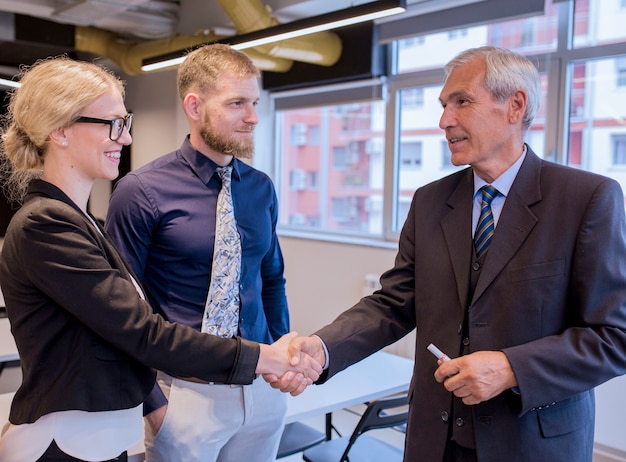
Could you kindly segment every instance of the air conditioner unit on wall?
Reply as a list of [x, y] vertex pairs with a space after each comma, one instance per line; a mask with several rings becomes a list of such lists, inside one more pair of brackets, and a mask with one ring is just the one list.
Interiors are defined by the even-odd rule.
[[298, 123], [291, 126], [292, 133], [292, 144], [295, 146], [302, 146], [306, 145], [307, 141], [307, 134], [308, 128], [306, 124], [302, 123]]
[[290, 188], [293, 190], [302, 190], [306, 189], [306, 171], [303, 169], [295, 169], [291, 171], [291, 175]]

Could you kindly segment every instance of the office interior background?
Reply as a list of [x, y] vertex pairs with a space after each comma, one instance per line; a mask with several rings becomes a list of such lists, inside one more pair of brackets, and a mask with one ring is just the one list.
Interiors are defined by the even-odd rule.
[[[342, 37], [344, 46], [340, 63], [318, 73], [315, 65], [296, 63], [287, 73], [263, 72], [254, 166], [268, 173], [276, 184], [280, 205], [279, 232], [286, 263], [287, 290], [293, 329], [304, 335], [313, 332], [376, 288], [378, 276], [393, 264], [399, 234], [415, 189], [454, 171], [443, 132], [437, 126], [442, 111], [437, 98], [443, 82], [443, 65], [462, 49], [489, 44], [509, 48], [530, 57], [541, 72], [544, 100], [526, 140], [543, 158], [615, 178], [626, 192], [626, 13], [626, 0], [497, 0], [451, 1], [425, 0], [404, 14], [335, 32]], [[178, 148], [187, 133], [187, 123], [176, 92], [175, 69], [130, 76], [113, 61], [104, 61], [127, 81], [127, 108], [135, 114], [128, 167], [134, 169], [167, 152]], [[596, 445], [607, 461], [626, 461], [626, 439], [620, 424], [626, 405], [622, 392], [626, 379], [619, 377], [597, 388]], [[112, 183], [99, 182], [92, 195], [91, 211], [104, 220]], [[413, 333], [386, 350], [413, 358]]]

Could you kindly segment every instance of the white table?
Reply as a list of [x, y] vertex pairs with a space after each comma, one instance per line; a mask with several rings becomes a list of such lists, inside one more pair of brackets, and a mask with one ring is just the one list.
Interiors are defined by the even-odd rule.
[[300, 395], [288, 398], [288, 407], [285, 422], [289, 423], [302, 420], [322, 414], [326, 414], [326, 430], [327, 438], [331, 439], [332, 421], [332, 412], [393, 394], [408, 390], [412, 374], [413, 361], [400, 356], [384, 352], [377, 352], [334, 376], [323, 385], [310, 386]]
[[19, 357], [16, 345], [13, 336], [10, 331], [10, 324], [8, 318], [0, 318], [0, 363], [3, 363], [18, 360]]
[[[328, 415], [335, 411], [396, 393], [408, 390], [412, 374], [413, 361], [402, 357], [384, 352], [378, 352], [337, 374], [324, 385], [308, 387], [301, 395], [295, 397], [289, 396], [286, 418], [287, 423], [293, 422], [324, 414]], [[7, 419], [13, 393], [0, 394], [0, 427]], [[143, 461], [143, 441], [129, 450], [129, 462]]]

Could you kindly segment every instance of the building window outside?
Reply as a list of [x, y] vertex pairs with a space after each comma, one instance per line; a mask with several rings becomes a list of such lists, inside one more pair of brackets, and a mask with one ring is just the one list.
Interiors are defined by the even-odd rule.
[[626, 54], [607, 58], [585, 59], [569, 63], [567, 69], [572, 78], [568, 91], [570, 95], [570, 107], [578, 107], [576, 111], [569, 111], [570, 116], [566, 127], [567, 133], [567, 158], [563, 160], [571, 166], [591, 171], [613, 178], [621, 184], [623, 190], [626, 191], [626, 130], [623, 122], [626, 118], [626, 93], [620, 83], [621, 64], [626, 63]]
[[[288, 139], [279, 144], [279, 151], [282, 165], [280, 176], [291, 184], [306, 185], [302, 188], [279, 188], [280, 212], [280, 225], [285, 226], [293, 225], [295, 215], [299, 227], [304, 227], [311, 231], [321, 231], [348, 232], [363, 236], [380, 236], [382, 232], [382, 221], [381, 208], [373, 205], [381, 202], [384, 167], [383, 145], [385, 118], [385, 107], [382, 101], [277, 111], [277, 122], [283, 127], [305, 122], [308, 127], [316, 127], [316, 137], [320, 142], [300, 147], [294, 146]], [[295, 179], [304, 178], [300, 184]], [[314, 132], [309, 128], [309, 135]]]
[[441, 163], [442, 169], [449, 169], [454, 167], [452, 163], [451, 156], [451, 152], [448, 145], [447, 140], [446, 142], [445, 140], [441, 142]]
[[296, 123], [291, 125], [290, 136], [290, 144], [293, 146], [307, 146], [307, 126], [302, 123]]
[[400, 168], [419, 168], [422, 164], [422, 143], [419, 141], [413, 141], [409, 142], [402, 142], [400, 149]]
[[448, 36], [449, 40], [458, 40], [467, 37], [468, 33], [467, 29], [456, 29], [458, 30], [453, 30], [448, 32]]
[[626, 87], [626, 57], [615, 58], [616, 85], [619, 87]]
[[402, 92], [402, 107], [406, 109], [418, 109], [424, 106], [424, 89], [420, 87], [416, 87], [407, 89]]
[[613, 150], [613, 165], [618, 166], [626, 166], [626, 134], [620, 134], [611, 136], [612, 140]]
[[[613, 177], [626, 189], [626, 132], [621, 123], [626, 119], [626, 64], [626, 12], [622, 1], [583, 0], [554, 2], [547, 0], [544, 15], [464, 28], [455, 31], [427, 34], [398, 41], [394, 47], [394, 73], [389, 79], [389, 99], [278, 111], [277, 123], [285, 127], [304, 122], [307, 129], [307, 144], [302, 146], [288, 142], [280, 142], [281, 176], [289, 182], [291, 170], [298, 169], [318, 173], [317, 189], [309, 178], [309, 189], [282, 188], [280, 194], [282, 225], [288, 225], [293, 214], [303, 214], [309, 230], [352, 234], [357, 237], [368, 236], [374, 239], [394, 241], [402, 226], [414, 191], [419, 187], [467, 166], [452, 166], [444, 133], [438, 126], [441, 109], [438, 99], [443, 79], [442, 66], [457, 53], [471, 47], [486, 45], [505, 47], [530, 57], [540, 70], [543, 94], [542, 106], [525, 140], [537, 154], [551, 160]], [[558, 30], [572, 30], [569, 52], [561, 54], [558, 38], [565, 35]], [[571, 24], [567, 24], [567, 16], [559, 13], [560, 8], [569, 9], [573, 4]], [[297, 139], [300, 129], [291, 129], [289, 139]], [[317, 127], [316, 144], [311, 143], [312, 127]], [[385, 204], [391, 204], [393, 213], [384, 210]], [[385, 175], [385, 169], [394, 169], [393, 174]], [[565, 94], [565, 103], [558, 98], [560, 94]], [[383, 223], [391, 218], [390, 226]]]

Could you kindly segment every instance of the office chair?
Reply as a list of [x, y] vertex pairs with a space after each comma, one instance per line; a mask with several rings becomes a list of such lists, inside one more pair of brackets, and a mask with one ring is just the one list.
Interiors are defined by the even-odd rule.
[[294, 422], [286, 424], [281, 438], [277, 455], [277, 459], [283, 458], [305, 450], [326, 440], [326, 434], [307, 425], [300, 422]]
[[403, 461], [403, 450], [375, 438], [363, 434], [367, 431], [397, 426], [406, 422], [408, 415], [408, 395], [404, 395], [385, 398], [370, 402], [350, 437], [345, 437], [323, 442], [304, 451], [303, 458], [306, 462], [342, 462], [346, 461], [365, 462], [386, 462]]

